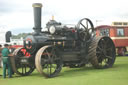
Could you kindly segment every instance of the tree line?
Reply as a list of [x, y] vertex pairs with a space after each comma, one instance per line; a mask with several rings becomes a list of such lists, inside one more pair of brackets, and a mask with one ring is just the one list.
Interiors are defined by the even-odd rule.
[[12, 37], [10, 38], [15, 39], [20, 39], [21, 37], [24, 38], [28, 35], [31, 35], [31, 33], [20, 33], [16, 35], [12, 35]]

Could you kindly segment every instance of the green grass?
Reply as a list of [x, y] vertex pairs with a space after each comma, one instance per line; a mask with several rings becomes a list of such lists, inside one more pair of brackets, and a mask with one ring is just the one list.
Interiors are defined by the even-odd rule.
[[[48, 78], [50, 79], [41, 76], [36, 70], [29, 76], [24, 76], [26, 77], [14, 75], [13, 78], [9, 79], [10, 78], [3, 79], [1, 75], [0, 78], [0, 85], [127, 85], [128, 83], [128, 57], [117, 57], [116, 61], [113, 67], [108, 69], [95, 69], [91, 67], [81, 68], [63, 68], [61, 72], [57, 77], [53, 78]], [[0, 67], [0, 74], [2, 74], [2, 70]]]

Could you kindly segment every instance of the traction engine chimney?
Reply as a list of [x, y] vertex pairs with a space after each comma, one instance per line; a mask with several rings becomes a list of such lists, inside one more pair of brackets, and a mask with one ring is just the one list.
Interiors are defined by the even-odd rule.
[[40, 33], [42, 28], [41, 27], [41, 12], [42, 4], [40, 3], [35, 3], [32, 5], [34, 12], [34, 27], [33, 28], [35, 33], [38, 34]]

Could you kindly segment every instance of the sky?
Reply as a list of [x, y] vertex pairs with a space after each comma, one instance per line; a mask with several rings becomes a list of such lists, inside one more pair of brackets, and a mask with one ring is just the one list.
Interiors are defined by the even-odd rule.
[[112, 25], [110, 24], [114, 21], [127, 21], [128, 23], [128, 10], [127, 0], [0, 0], [0, 30], [8, 30], [12, 31], [13, 34], [16, 34], [26, 32], [33, 32], [32, 27], [33, 29], [34, 24], [33, 15], [33, 11], [32, 4], [35, 3], [41, 3], [43, 4], [42, 11], [42, 28], [45, 28], [45, 24], [51, 19], [52, 15], [54, 15], [56, 21], [62, 22], [64, 24], [77, 24], [79, 20], [83, 18], [87, 18], [91, 19], [95, 27], [99, 25]]

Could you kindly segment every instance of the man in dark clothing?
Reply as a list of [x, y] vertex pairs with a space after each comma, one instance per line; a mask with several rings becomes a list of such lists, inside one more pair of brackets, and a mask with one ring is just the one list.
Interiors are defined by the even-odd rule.
[[0, 45], [0, 67], [2, 67], [1, 63], [2, 61], [2, 56], [1, 58], [2, 54], [1, 53], [2, 49], [2, 45]]
[[[0, 69], [2, 66], [2, 54], [1, 53], [2, 49], [2, 45], [0, 45]], [[0, 76], [2, 76], [1, 73]]]
[[[12, 53], [13, 53], [15, 49], [10, 43], [9, 48], [9, 52]], [[14, 71], [12, 69], [12, 75], [14, 75]], [[11, 63], [10, 63], [11, 65], [13, 64]]]
[[10, 62], [10, 58], [12, 55], [11, 53], [10, 55], [9, 48], [8, 44], [3, 45], [6, 47], [4, 49], [3, 47], [2, 53], [3, 67], [3, 78], [6, 78], [6, 70], [8, 67], [8, 75], [10, 79], [12, 76], [12, 71]]

